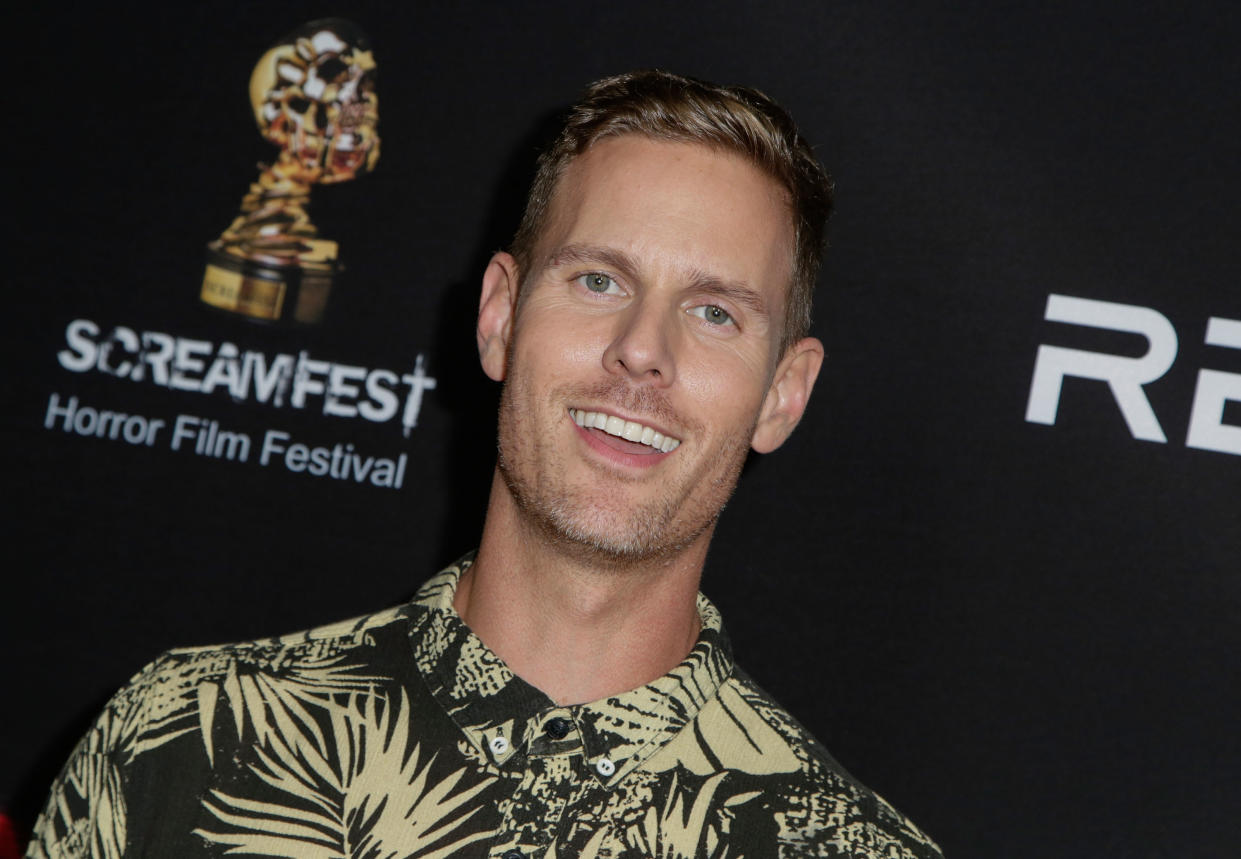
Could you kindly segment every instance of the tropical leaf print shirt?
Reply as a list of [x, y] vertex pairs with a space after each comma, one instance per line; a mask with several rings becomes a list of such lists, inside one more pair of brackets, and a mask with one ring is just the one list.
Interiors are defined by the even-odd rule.
[[712, 857], [837, 856], [906, 859], [941, 856], [936, 846], [898, 812], [843, 771], [810, 735], [734, 666], [717, 609], [699, 596], [702, 633], [692, 653], [672, 672], [639, 689], [595, 702], [562, 708], [518, 677], [468, 629], [451, 605], [466, 559], [427, 582], [410, 604], [363, 618], [277, 639], [169, 652], [144, 669], [111, 700], [56, 780], [28, 851], [31, 857], [168, 857], [247, 856], [394, 859], [398, 857], [611, 857]]

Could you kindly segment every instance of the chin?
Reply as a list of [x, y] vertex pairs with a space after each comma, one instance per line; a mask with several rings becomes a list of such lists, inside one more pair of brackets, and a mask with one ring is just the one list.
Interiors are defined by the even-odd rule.
[[572, 487], [557, 493], [545, 485], [531, 484], [516, 475], [502, 463], [500, 469], [514, 502], [525, 518], [551, 543], [583, 559], [606, 565], [623, 565], [662, 558], [679, 553], [714, 523], [714, 516], [701, 523], [687, 523], [676, 519], [677, 505], [668, 498], [636, 502], [614, 495], [602, 496], [598, 490]]
[[618, 510], [612, 505], [583, 505], [573, 498], [543, 508], [538, 514], [542, 530], [563, 546], [575, 548], [577, 552], [598, 562], [622, 565], [659, 560], [678, 555], [713, 528], [719, 511], [692, 521], [685, 521], [675, 517], [677, 505], [666, 501]]

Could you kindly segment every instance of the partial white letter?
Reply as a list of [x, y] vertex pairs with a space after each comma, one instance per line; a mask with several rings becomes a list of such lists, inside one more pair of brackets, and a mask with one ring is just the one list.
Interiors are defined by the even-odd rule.
[[89, 320], [80, 319], [71, 321], [66, 329], [66, 340], [70, 348], [57, 353], [58, 362], [66, 369], [75, 372], [84, 372], [95, 366], [98, 354], [98, 347], [93, 338], [99, 335], [99, 327]]
[[[1241, 455], [1241, 426], [1223, 424], [1223, 414], [1227, 400], [1241, 401], [1241, 374], [1206, 369], [1202, 369], [1199, 373], [1190, 419], [1186, 444], [1189, 447]], [[1208, 320], [1205, 342], [1210, 345], [1241, 349], [1241, 320], [1213, 317]]]
[[1166, 317], [1151, 308], [1050, 294], [1044, 316], [1047, 320], [1139, 334], [1146, 338], [1150, 347], [1144, 356], [1136, 358], [1044, 345], [1039, 346], [1027, 408], [1026, 421], [1050, 425], [1055, 424], [1063, 377], [1070, 376], [1106, 381], [1134, 438], [1166, 443], [1166, 438], [1141, 387], [1162, 377], [1174, 363], [1178, 346], [1176, 332]]

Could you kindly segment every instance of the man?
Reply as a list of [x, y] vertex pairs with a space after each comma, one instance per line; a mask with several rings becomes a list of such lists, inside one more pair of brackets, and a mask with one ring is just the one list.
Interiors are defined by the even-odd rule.
[[408, 606], [282, 639], [169, 652], [116, 695], [66, 767], [38, 824], [31, 855], [153, 855], [603, 857], [640, 856], [939, 856], [934, 844], [897, 812], [846, 774], [810, 735], [734, 666], [717, 611], [697, 591], [711, 535], [750, 448], [765, 453], [781, 445], [802, 416], [823, 357], [822, 345], [805, 333], [830, 197], [829, 180], [783, 110], [758, 93], [648, 71], [599, 81], [571, 112], [561, 136], [543, 158], [511, 253], [496, 253], [484, 274], [477, 333], [482, 367], [503, 386], [498, 460], [479, 551], [428, 582]]

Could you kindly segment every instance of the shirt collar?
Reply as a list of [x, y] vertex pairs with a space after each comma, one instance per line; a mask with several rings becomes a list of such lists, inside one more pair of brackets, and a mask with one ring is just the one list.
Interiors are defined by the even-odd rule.
[[[666, 744], [697, 715], [733, 671], [732, 655], [718, 610], [700, 593], [696, 601], [702, 628], [697, 643], [684, 660], [669, 673], [637, 689], [572, 707], [558, 707], [549, 697], [520, 678], [467, 627], [452, 605], [461, 574], [474, 562], [472, 553], [424, 583], [412, 603], [410, 639], [418, 669], [438, 703], [460, 728], [483, 759], [502, 767], [519, 757], [564, 753], [580, 744], [596, 780], [607, 786], [616, 784]], [[557, 718], [570, 721], [570, 732], [560, 740], [547, 732], [548, 724]]]

